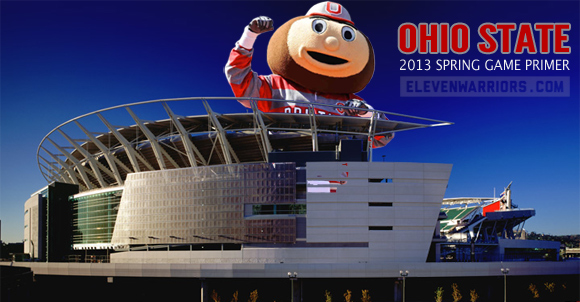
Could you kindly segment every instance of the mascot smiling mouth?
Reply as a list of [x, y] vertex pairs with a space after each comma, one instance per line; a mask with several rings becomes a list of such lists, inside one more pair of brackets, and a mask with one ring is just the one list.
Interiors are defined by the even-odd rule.
[[328, 55], [321, 53], [313, 51], [307, 51], [308, 55], [309, 55], [314, 59], [319, 62], [331, 65], [338, 65], [348, 63], [348, 61], [337, 57]]

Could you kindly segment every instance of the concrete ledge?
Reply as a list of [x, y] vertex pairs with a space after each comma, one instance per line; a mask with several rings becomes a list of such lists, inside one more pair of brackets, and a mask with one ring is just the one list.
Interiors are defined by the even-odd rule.
[[160, 263], [156, 264], [102, 263], [68, 263], [0, 262], [2, 266], [28, 267], [37, 275], [88, 276], [129, 277], [220, 278], [287, 278], [287, 271], [296, 271], [304, 278], [394, 278], [399, 277], [399, 270], [409, 270], [409, 277], [466, 277], [489, 276], [502, 276], [500, 269], [504, 267], [510, 269], [509, 275], [519, 276], [534, 275], [561, 275], [580, 274], [580, 261], [568, 261], [566, 262], [513, 262], [457, 263], [417, 263], [413, 262], [399, 263], [352, 263], [330, 264], [168, 264]]

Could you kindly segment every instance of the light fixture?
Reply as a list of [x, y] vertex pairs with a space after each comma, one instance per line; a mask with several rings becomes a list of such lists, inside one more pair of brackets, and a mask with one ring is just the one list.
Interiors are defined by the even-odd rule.
[[403, 280], [403, 297], [402, 301], [405, 302], [405, 290], [406, 292], [405, 285], [406, 287], [405, 280], [408, 275], [409, 275], [409, 271], [407, 270], [404, 271], [402, 270], [401, 269], [399, 273]]
[[509, 272], [509, 268], [503, 268], [503, 266], [500, 270], [504, 276], [504, 302], [507, 302], [507, 275]]
[[294, 280], [295, 282], [298, 278], [297, 279], [298, 274], [297, 272], [291, 273], [293, 272], [289, 272], [287, 273], [289, 280], [290, 278], [291, 286], [291, 302], [294, 302]]

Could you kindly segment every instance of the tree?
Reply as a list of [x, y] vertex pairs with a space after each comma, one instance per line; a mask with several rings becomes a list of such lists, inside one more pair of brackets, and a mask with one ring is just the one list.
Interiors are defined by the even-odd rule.
[[254, 291], [250, 293], [250, 297], [248, 301], [249, 302], [256, 302], [258, 298], [258, 290], [254, 290]]
[[371, 298], [369, 292], [369, 290], [362, 290], [362, 295], [361, 302], [371, 302]]
[[214, 302], [220, 302], [221, 299], [215, 290], [212, 290], [211, 297]]
[[544, 283], [544, 284], [547, 290], [551, 293], [553, 293], [555, 290], [555, 283], [549, 283], [548, 282]]
[[470, 292], [470, 301], [472, 302], [476, 302], [479, 297], [479, 295], [477, 294], [475, 289], [472, 289]]
[[443, 293], [444, 291], [442, 287], [438, 287], [435, 291], [436, 296], [435, 297], [435, 301], [438, 302], [442, 302], [443, 298]]
[[539, 298], [539, 291], [537, 289], [536, 285], [532, 283], [528, 286], [528, 290], [532, 293], [534, 299], [535, 298]]
[[452, 284], [452, 288], [453, 292], [452, 293], [453, 301], [456, 302], [460, 301], [462, 298], [462, 296], [458, 288], [457, 282]]
[[346, 302], [352, 302], [352, 292], [349, 290], [348, 289], [344, 295], [345, 301]]
[[331, 293], [327, 290], [325, 290], [325, 294], [326, 302], [332, 302], [332, 298]]

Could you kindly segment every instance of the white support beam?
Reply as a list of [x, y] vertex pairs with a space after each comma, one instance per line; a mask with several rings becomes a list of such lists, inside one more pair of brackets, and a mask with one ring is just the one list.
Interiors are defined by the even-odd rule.
[[[104, 166], [99, 168], [99, 164], [87, 150], [83, 148], [60, 129], [56, 129], [69, 143], [87, 159], [101, 187], [106, 187], [109, 185], [105, 182], [100, 169], [107, 170]], [[112, 172], [108, 171], [112, 177]]]
[[73, 156], [52, 140], [51, 139], [47, 137], [46, 140], [48, 141], [56, 147], [58, 151], [69, 159], [77, 168], [78, 172], [79, 172], [82, 179], [85, 183], [86, 185], [89, 189], [93, 189], [94, 187], [89, 178], [87, 174], [88, 169], [81, 164], [80, 161]]
[[[66, 170], [69, 177], [74, 184], [80, 185], [79, 179], [80, 177], [74, 169], [59, 158], [58, 157], [57, 155], [53, 154], [49, 151], [43, 147], [39, 147], [46, 153], [62, 167]], [[45, 159], [42, 159], [46, 162], [49, 162]]]
[[46, 178], [50, 180], [50, 182], [55, 182], [59, 181], [59, 179], [54, 177], [52, 174], [48, 173], [45, 172], [46, 169], [47, 172], [51, 172], [47, 167], [41, 164], [39, 164], [41, 168], [40, 173]]
[[96, 114], [116, 138], [123, 146], [133, 168], [133, 172], [141, 172], [137, 159], [139, 158], [140, 161], [143, 162], [150, 171], [156, 170], [150, 165], [150, 163], [137, 153], [130, 143], [123, 135], [118, 132], [116, 128], [109, 123], [100, 113]]
[[239, 160], [236, 155], [231, 146], [226, 138], [225, 132], [215, 113], [214, 113], [209, 105], [206, 100], [203, 100], [203, 103], [208, 115], [209, 120], [216, 130], [217, 134], [223, 154], [225, 158], [225, 164], [233, 164], [232, 157], [235, 159], [236, 163], [239, 163]]
[[268, 155], [272, 150], [272, 149], [268, 134], [268, 130], [264, 122], [263, 117], [263, 113], [257, 108], [257, 104], [255, 101], [251, 101], [251, 106], [253, 111], [254, 119], [254, 123], [255, 127], [257, 127], [260, 132], [262, 146], [264, 159], [268, 163]]
[[[213, 138], [211, 134], [214, 134], [215, 131], [212, 131], [208, 136], [210, 139], [212, 143], [212, 147], [209, 153], [208, 158], [208, 162], [211, 161], [214, 151], [215, 149], [216, 151], [216, 146], [219, 141], [219, 137], [218, 139], [216, 134], [215, 139]], [[222, 163], [224, 163], [226, 162], [221, 153], [216, 152], [217, 155]]]
[[196, 154], [198, 159], [203, 165], [207, 165], [207, 163], [200, 152], [190, 139], [188, 134], [186, 130], [178, 119], [167, 104], [168, 103], [162, 102], [163, 106], [179, 133], [185, 150], [189, 161], [192, 168], [197, 166]]
[[55, 174], [53, 170], [47, 167], [41, 163], [39, 163], [39, 164], [42, 169], [41, 168], [41, 173], [47, 178], [48, 178], [52, 181], [56, 182], [57, 181], [62, 181], [63, 178], [56, 175]]
[[124, 108], [127, 110], [137, 125], [142, 131], [145, 135], [149, 141], [151, 145], [160, 169], [163, 170], [167, 169], [165, 164], [164, 155], [168, 159], [171, 164], [176, 168], [180, 168], [179, 166], [163, 148], [159, 144], [156, 137], [147, 127], [136, 115], [129, 107]]
[[99, 148], [105, 157], [113, 173], [116, 180], [119, 185], [123, 185], [123, 180], [117, 166], [117, 163], [120, 163], [122, 167], [124, 167], [127, 172], [128, 168], [121, 162], [115, 157], [111, 155], [110, 149], [108, 148], [83, 126], [77, 121], [75, 120], [75, 124], [84, 132], [93, 144]]
[[318, 133], [317, 129], [315, 111], [313, 105], [309, 105], [309, 110], [308, 114], [309, 116], [311, 129], [312, 143], [313, 151], [319, 151], [318, 140]]
[[53, 179], [43, 171], [42, 170], [40, 171], [43, 176], [44, 177], [46, 178], [44, 179], [49, 179], [53, 181], [57, 181], [54, 179]]
[[47, 167], [41, 163], [38, 164], [43, 167], [50, 175], [49, 178], [50, 178], [54, 181], [60, 181], [66, 183], [67, 181], [63, 175], [57, 172], [59, 171], [57, 167], [56, 166], [55, 167], [53, 162], [50, 162], [41, 156], [38, 157], [50, 166], [48, 167]]
[[374, 137], [373, 134], [375, 133], [376, 127], [377, 122], [376, 121], [378, 117], [378, 113], [376, 112], [372, 112], [372, 115], [370, 120], [368, 137], [367, 138], [367, 146], [368, 158], [369, 162], [372, 162], [373, 144]]
[[91, 176], [97, 180], [97, 176], [93, 170], [84, 165], [84, 161], [82, 162], [72, 155], [72, 151], [70, 152], [66, 152], [66, 149], [70, 149], [75, 150], [77, 149], [73, 147], [65, 147], [54, 144], [56, 143], [48, 138], [46, 139], [51, 142], [61, 153], [71, 161], [72, 161], [77, 168], [82, 169], [87, 176]]

